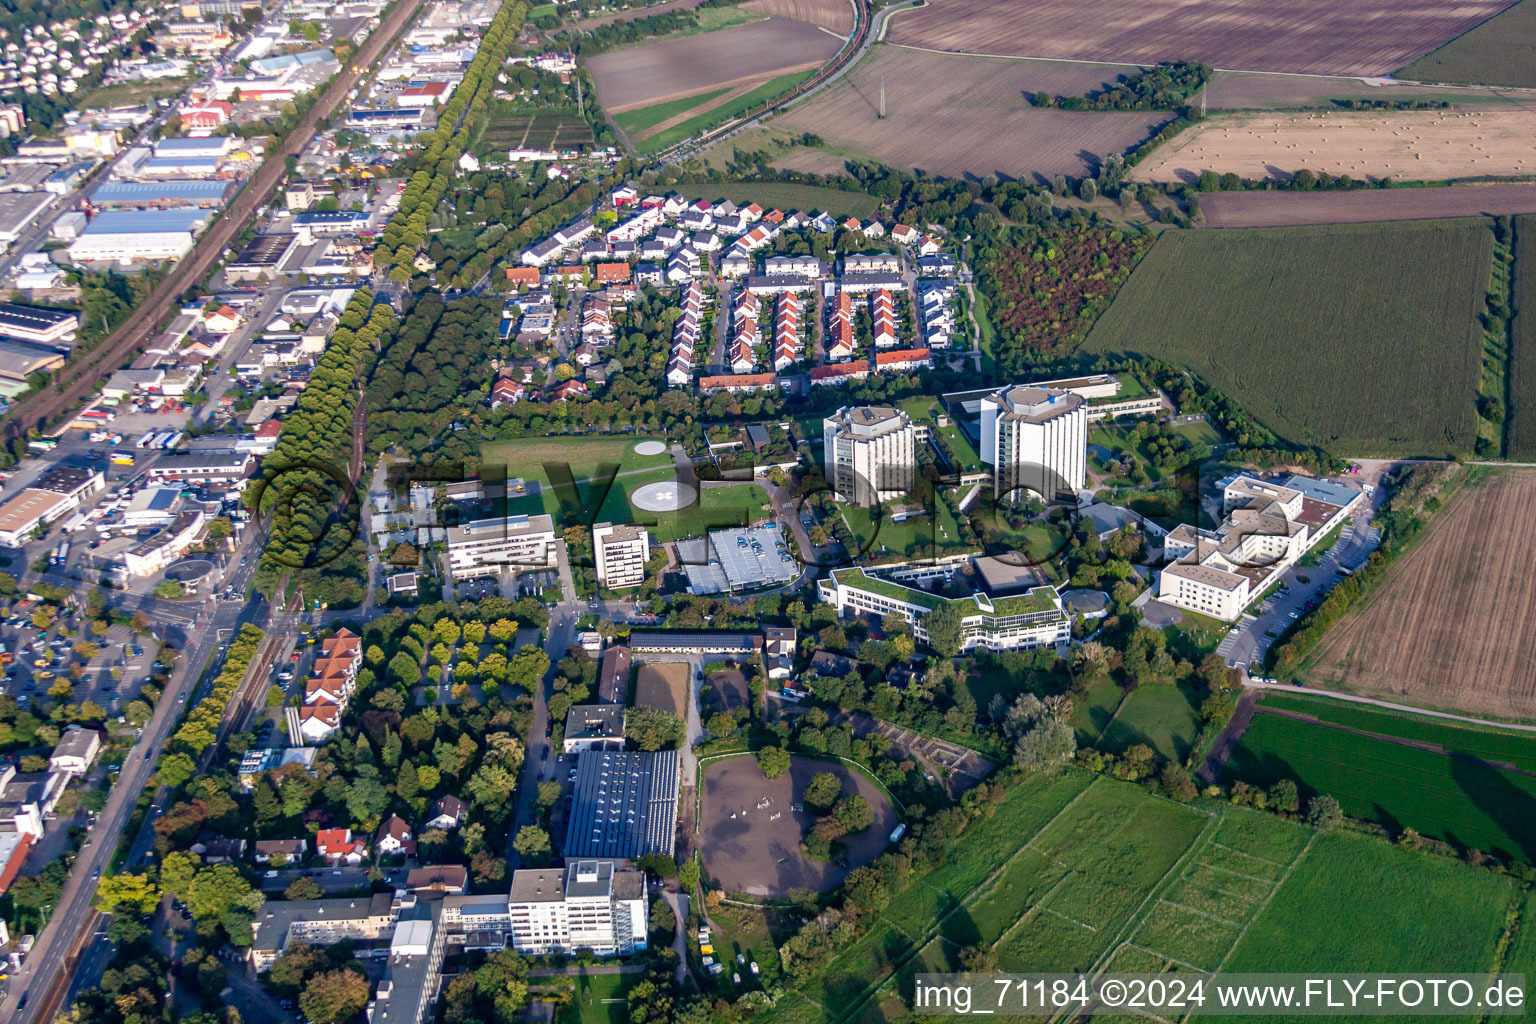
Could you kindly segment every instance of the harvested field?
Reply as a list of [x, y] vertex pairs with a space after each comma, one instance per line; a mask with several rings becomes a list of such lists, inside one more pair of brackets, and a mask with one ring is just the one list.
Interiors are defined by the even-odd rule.
[[1208, 226], [1220, 228], [1288, 226], [1402, 220], [1419, 220], [1487, 215], [1536, 214], [1536, 185], [1511, 184], [1400, 189], [1318, 192], [1227, 192], [1202, 196], [1200, 206]]
[[773, 19], [650, 45], [636, 46], [596, 56], [589, 63], [602, 103], [610, 115], [708, 92], [818, 67], [837, 53], [841, 46], [837, 38], [808, 23], [782, 18]]
[[852, 3], [848, 0], [749, 0], [741, 6], [745, 9], [798, 20], [819, 26], [846, 36], [852, 31], [854, 22]]
[[1246, 178], [1288, 178], [1301, 169], [1363, 179], [1388, 177], [1411, 182], [1536, 175], [1536, 111], [1502, 108], [1496, 110], [1308, 113], [1294, 114], [1233, 114], [1210, 118], [1180, 133], [1136, 167], [1131, 176], [1142, 181], [1195, 181], [1201, 171], [1232, 172]]
[[1398, 77], [1422, 81], [1468, 83], [1531, 88], [1536, 87], [1536, 56], [1531, 41], [1536, 38], [1536, 3], [1525, 0], [1398, 71]]
[[[870, 158], [898, 167], [948, 176], [1002, 174], [1046, 180], [1057, 173], [1077, 176], [1096, 172], [1101, 156], [1125, 151], [1150, 137], [1171, 115], [1156, 112], [1080, 113], [1032, 108], [1022, 94], [1039, 90], [1079, 94], [1113, 80], [1118, 69], [947, 55], [881, 45], [841, 81], [775, 119], [773, 127], [817, 134], [828, 143], [827, 151], [798, 147], [774, 163], [787, 169], [842, 171], [842, 153]], [[878, 118], [881, 74], [886, 80], [887, 118]]]
[[1536, 589], [1530, 585], [1530, 568], [1536, 561], [1536, 532], [1529, 528], [1529, 510], [1536, 501], [1536, 472], [1510, 470], [1493, 474], [1480, 486], [1465, 487], [1432, 521], [1428, 534], [1395, 565], [1365, 606], [1349, 614], [1330, 630], [1304, 670], [1307, 680], [1362, 693], [1389, 695], [1415, 703], [1518, 718], [1536, 718], [1536, 679], [1529, 670], [1529, 653], [1536, 645]]
[[1336, 101], [1443, 101], [1461, 104], [1491, 102], [1512, 103], [1511, 97], [1488, 88], [1427, 85], [1356, 78], [1222, 72], [1215, 74], [1207, 89], [1207, 107], [1214, 110], [1289, 109], [1332, 106]]
[[1475, 316], [1482, 308], [1492, 257], [1493, 235], [1485, 219], [1313, 227], [1163, 233], [1083, 343], [1089, 353], [1138, 352], [1188, 367], [1283, 438], [1353, 456], [1444, 456], [1470, 453], [1476, 437], [1475, 393], [1484, 338]]
[[1151, 64], [1173, 60], [1199, 61], [1219, 69], [1337, 75], [1385, 75], [1461, 34], [1509, 6], [1509, 0], [1479, 0], [1451, 5], [1428, 0], [1369, 0], [1345, 5], [1328, 0], [1299, 0], [1281, 5], [1257, 0], [1236, 0], [1217, 6], [1180, 0], [1151, 0], [1131, 6], [1108, 0], [1037, 0], [1023, 17], [1018, 5], [991, 0], [930, 0], [927, 6], [892, 18], [887, 37], [894, 42], [956, 52]]
[[[754, 757], [744, 756], [709, 762], [704, 769], [702, 856], [707, 874], [726, 890], [781, 898], [797, 886], [824, 892], [841, 882], [851, 868], [869, 863], [889, 846], [889, 836], [899, 818], [885, 793], [864, 775], [840, 763], [803, 757], [793, 758], [790, 770], [774, 780], [765, 779]], [[848, 847], [847, 866], [810, 860], [799, 849], [800, 839], [818, 816], [806, 810], [794, 810], [812, 777], [828, 771], [840, 779], [844, 793], [863, 795], [875, 813], [873, 823], [866, 831], [843, 838]]]

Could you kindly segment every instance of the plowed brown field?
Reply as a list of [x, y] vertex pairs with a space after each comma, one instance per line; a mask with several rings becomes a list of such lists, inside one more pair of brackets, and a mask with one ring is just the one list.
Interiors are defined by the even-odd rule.
[[957, 52], [1140, 63], [1190, 59], [1228, 70], [1383, 76], [1450, 40], [1510, 6], [1511, 0], [1468, 0], [1451, 4], [1435, 0], [1358, 0], [1352, 4], [1328, 0], [1203, 0], [1144, 0], [1130, 5], [1116, 0], [930, 0], [925, 7], [893, 16], [888, 33], [889, 41]]
[[748, 0], [742, 7], [749, 10], [795, 19], [817, 25], [845, 35], [853, 30], [853, 7], [849, 0]]
[[1531, 667], [1531, 652], [1536, 649], [1536, 592], [1531, 573], [1536, 563], [1536, 531], [1530, 528], [1530, 510], [1536, 502], [1536, 471], [1509, 471], [1493, 474], [1483, 485], [1466, 487], [1441, 511], [1417, 546], [1392, 567], [1376, 593], [1360, 611], [1347, 616], [1326, 635], [1305, 675], [1308, 681], [1334, 685], [1357, 692], [1406, 698], [1409, 702], [1509, 717], [1536, 718], [1536, 676]]

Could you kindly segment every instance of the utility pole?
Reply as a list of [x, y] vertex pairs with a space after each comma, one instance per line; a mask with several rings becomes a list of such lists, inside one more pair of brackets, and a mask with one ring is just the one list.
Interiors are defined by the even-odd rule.
[[880, 85], [879, 112], [878, 119], [885, 119], [886, 115], [886, 104], [885, 77], [882, 73]]

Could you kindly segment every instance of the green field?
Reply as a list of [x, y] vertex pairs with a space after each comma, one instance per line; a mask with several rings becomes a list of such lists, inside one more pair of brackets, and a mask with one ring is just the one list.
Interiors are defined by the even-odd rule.
[[1113, 720], [1105, 731], [1099, 745], [1101, 749], [1118, 754], [1134, 744], [1147, 744], [1168, 760], [1182, 761], [1187, 755], [1200, 729], [1199, 698], [1195, 693], [1182, 687], [1168, 684], [1147, 684], [1139, 687], [1125, 698]]
[[1476, 436], [1474, 398], [1484, 340], [1476, 319], [1489, 278], [1493, 238], [1487, 221], [1469, 219], [1404, 223], [1163, 233], [1084, 342], [1090, 354], [1134, 352], [1161, 358], [1193, 370], [1283, 438], [1345, 454], [1364, 456], [1455, 456], [1471, 452]]
[[624, 112], [613, 115], [612, 120], [627, 133], [637, 133], [661, 123], [671, 118], [687, 112], [728, 92], [728, 87], [722, 89]]
[[1217, 431], [1207, 422], [1200, 421], [1180, 425], [1174, 428], [1176, 432], [1188, 439], [1193, 443], [1213, 446], [1221, 443], [1221, 438]]
[[1391, 742], [1378, 736], [1349, 733], [1261, 711], [1247, 729], [1229, 761], [1224, 780], [1241, 780], [1266, 787], [1282, 777], [1295, 779], [1305, 795], [1321, 792], [1335, 797], [1349, 816], [1378, 822], [1394, 832], [1410, 827], [1429, 837], [1531, 863], [1536, 861], [1536, 778], [1496, 768], [1486, 762], [1451, 756]]
[[1519, 461], [1536, 461], [1536, 216], [1515, 219], [1516, 243], [1514, 278], [1511, 298], [1515, 314], [1511, 324], [1511, 353], [1508, 382], [1508, 408], [1505, 428], [1508, 459]]
[[[1123, 688], [1111, 677], [1106, 675], [1088, 683], [1086, 699], [1074, 701], [1073, 712], [1070, 722], [1074, 729], [1079, 747], [1093, 747], [1120, 705], [1124, 695]], [[977, 706], [986, 706], [979, 701]]]
[[559, 1024], [627, 1024], [629, 1018], [625, 995], [640, 975], [583, 975], [576, 979], [576, 993], [573, 1002], [560, 1008], [556, 1019]]
[[1521, 87], [1536, 87], [1536, 63], [1531, 58], [1531, 40], [1536, 37], [1536, 3], [1524, 0], [1396, 72], [1396, 77], [1407, 80], [1443, 83]]
[[534, 21], [540, 18], [552, 16], [558, 13], [558, 4], [545, 4], [532, 7], [528, 10], [527, 16], [527, 20]]
[[803, 212], [824, 211], [834, 216], [854, 216], [863, 219], [874, 215], [879, 206], [879, 200], [870, 194], [796, 183], [747, 181], [710, 186], [720, 197], [739, 204], [756, 202], [765, 209], [777, 208], [784, 212], [799, 211]]
[[1436, 744], [1458, 753], [1486, 760], [1506, 763], [1527, 771], [1536, 772], [1536, 732], [1506, 731], [1460, 725], [1431, 717], [1397, 712], [1325, 697], [1270, 692], [1263, 695], [1262, 706], [1312, 715], [1324, 721], [1358, 730]]
[[[959, 953], [967, 945], [992, 946], [1002, 971], [1037, 972], [1095, 969], [1148, 973], [1194, 969], [1236, 971], [1489, 971], [1508, 912], [1527, 892], [1510, 877], [1352, 833], [1319, 834], [1303, 824], [1223, 803], [1192, 807], [1169, 802], [1139, 787], [1070, 770], [1013, 786], [991, 815], [972, 825], [943, 864], [924, 877], [910, 878], [867, 934], [837, 955], [823, 976], [754, 1018], [776, 1024], [810, 1024], [817, 1021], [881, 1024], [905, 1019], [915, 974], [959, 971]], [[1504, 966], [1507, 971], [1536, 969], [1536, 906], [1528, 906]]]
[[911, 557], [934, 548], [946, 553], [956, 553], [972, 549], [960, 539], [959, 527], [948, 505], [939, 500], [935, 506], [936, 517], [921, 513], [898, 523], [892, 521], [889, 507], [881, 514], [872, 514], [874, 510], [845, 504], [841, 509], [844, 520], [858, 541], [856, 555], [860, 553], [870, 558]]
[[806, 71], [777, 77], [729, 102], [689, 119], [655, 135], [635, 143], [636, 149], [644, 156], [664, 150], [712, 126], [747, 112], [757, 106], [790, 91], [816, 72]]

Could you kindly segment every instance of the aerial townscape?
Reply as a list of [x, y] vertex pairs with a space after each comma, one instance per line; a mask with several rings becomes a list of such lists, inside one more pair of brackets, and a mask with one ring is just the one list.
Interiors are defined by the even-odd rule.
[[[1071, 1001], [971, 1011], [1041, 1021], [1120, 1012], [1105, 979], [1152, 977], [1160, 991], [1241, 976], [1478, 976], [1488, 994], [1536, 973], [1536, 528], [1536, 0], [1063, 4], [1034, 0], [18, 0], [0, 5], [0, 1024], [898, 1024], [962, 1013], [957, 978], [1052, 976], [1092, 983]], [[1522, 1011], [1512, 997], [1435, 1013], [1479, 1024]], [[1165, 1023], [1219, 1010], [1155, 1001], [1133, 1009]], [[1307, 1016], [1410, 1015], [1329, 1002]]]

